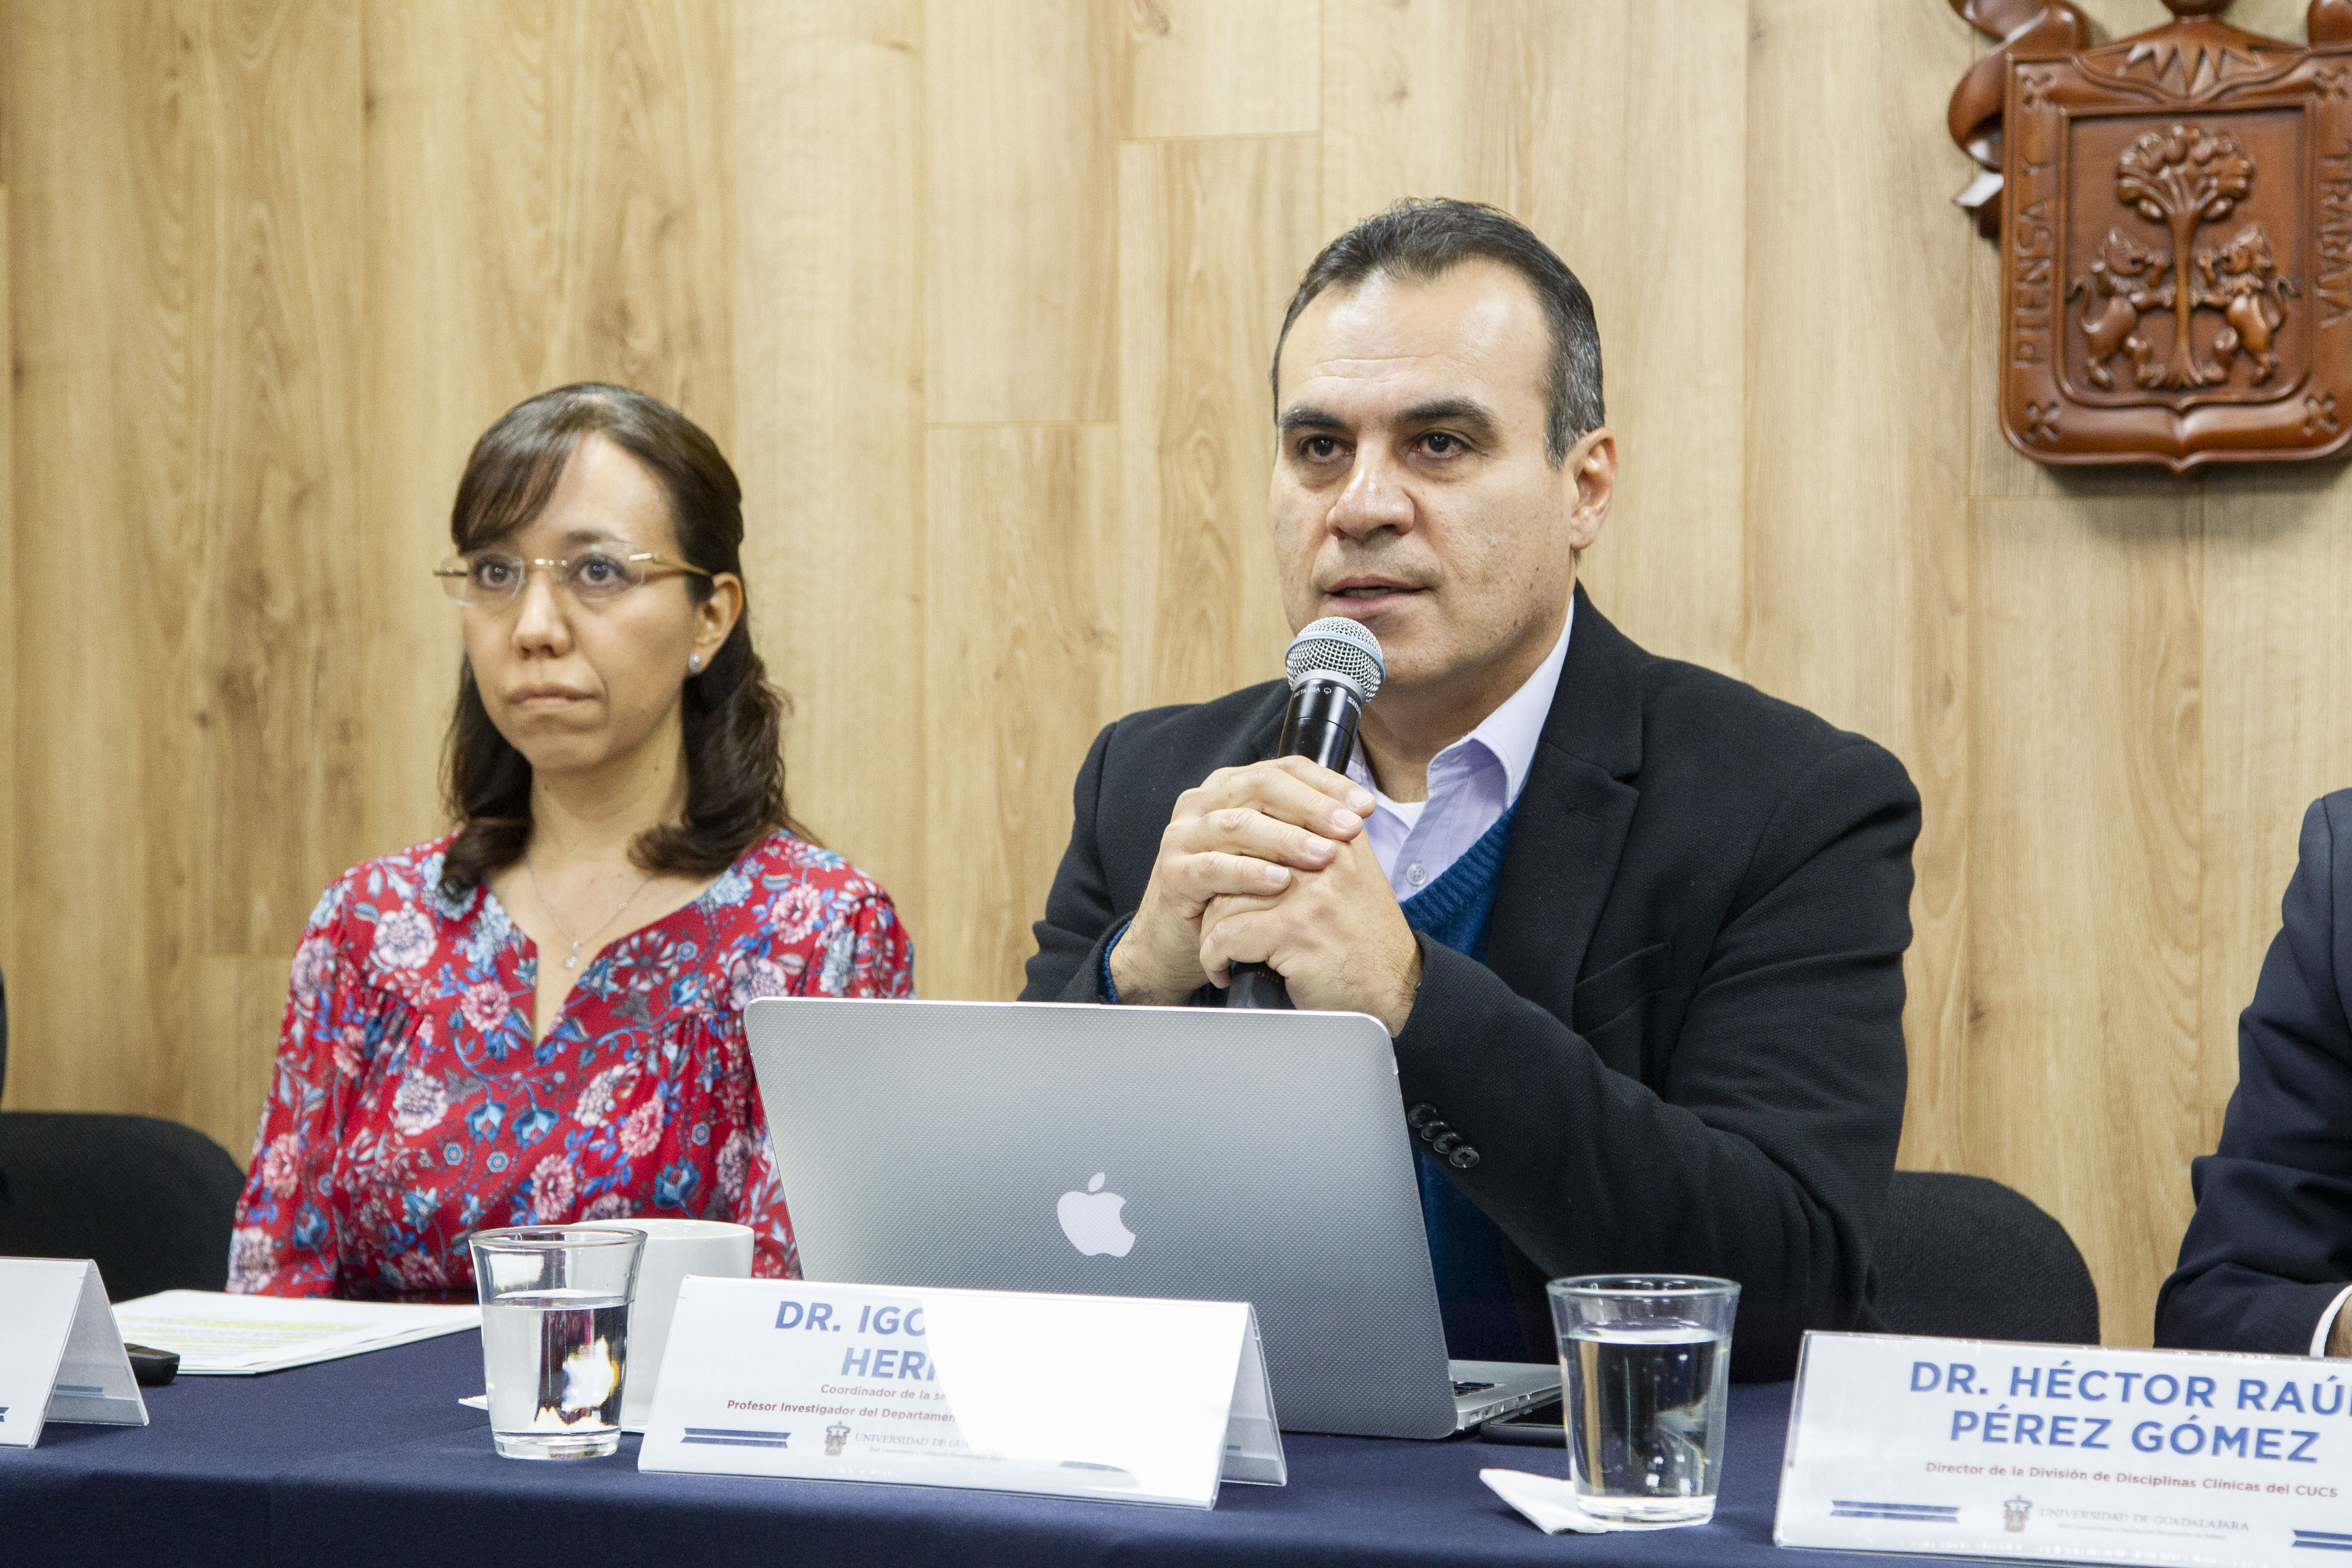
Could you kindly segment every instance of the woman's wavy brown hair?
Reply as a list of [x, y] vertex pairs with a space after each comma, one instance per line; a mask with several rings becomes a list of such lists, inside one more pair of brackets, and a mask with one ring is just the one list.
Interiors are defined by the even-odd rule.
[[[505, 414], [479, 437], [459, 482], [451, 517], [451, 536], [459, 552], [492, 545], [528, 522], [547, 505], [569, 459], [585, 436], [600, 437], [640, 461], [665, 490], [682, 559], [708, 572], [740, 574], [741, 492], [736, 475], [709, 435], [680, 413], [649, 395], [616, 385], [583, 382], [540, 394]], [[767, 833], [781, 828], [811, 837], [788, 811], [781, 742], [789, 700], [769, 679], [751, 640], [748, 605], [705, 670], [685, 679], [681, 702], [688, 798], [681, 821], [646, 831], [632, 846], [631, 859], [646, 871], [716, 876]], [[457, 834], [446, 854], [440, 885], [446, 898], [463, 898], [493, 872], [523, 858], [530, 832], [530, 765], [491, 722], [468, 661], [462, 665], [457, 703], [446, 742], [443, 790]], [[712, 593], [710, 579], [687, 574], [684, 581], [698, 601]]]

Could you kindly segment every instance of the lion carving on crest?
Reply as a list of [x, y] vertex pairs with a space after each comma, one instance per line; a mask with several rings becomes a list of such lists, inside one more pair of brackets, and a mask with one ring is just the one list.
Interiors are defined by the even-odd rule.
[[2279, 275], [2268, 236], [2259, 222], [2246, 226], [2225, 245], [2198, 252], [2193, 262], [2205, 285], [2199, 302], [2221, 308], [2226, 320], [2214, 342], [2214, 359], [2226, 374], [2242, 351], [2252, 365], [2252, 383], [2258, 384], [2268, 379], [2279, 363], [2273, 344], [2287, 318], [2284, 300], [2296, 294], [2294, 280]]
[[2113, 389], [2116, 381], [2106, 363], [2119, 353], [2129, 355], [2136, 383], [2146, 388], [2161, 377], [2152, 364], [2154, 346], [2137, 331], [2142, 311], [2169, 306], [2172, 295], [2162, 280], [2172, 264], [2168, 254], [2144, 247], [2113, 227], [2084, 276], [2074, 279], [2068, 288], [2067, 299], [2084, 298], [2085, 306], [2080, 321], [2088, 343], [2089, 376], [2101, 389]]

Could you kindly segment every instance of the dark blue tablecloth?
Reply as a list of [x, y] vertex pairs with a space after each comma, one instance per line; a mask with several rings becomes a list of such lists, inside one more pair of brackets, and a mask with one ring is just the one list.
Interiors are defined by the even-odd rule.
[[1711, 1526], [1653, 1533], [1551, 1538], [1532, 1528], [1477, 1480], [1485, 1466], [1564, 1474], [1563, 1451], [1457, 1439], [1438, 1444], [1287, 1435], [1288, 1487], [1224, 1486], [1213, 1511], [1074, 1501], [938, 1489], [638, 1473], [634, 1437], [610, 1460], [534, 1464], [495, 1458], [484, 1416], [454, 1402], [481, 1386], [478, 1338], [472, 1333], [257, 1378], [188, 1378], [146, 1394], [152, 1424], [144, 1429], [50, 1425], [36, 1450], [0, 1449], [0, 1563], [368, 1565], [714, 1564], [1012, 1563], [1358, 1564], [1506, 1563], [1853, 1564], [1850, 1555], [1777, 1551], [1769, 1540], [1790, 1394], [1788, 1384], [1733, 1388], [1723, 1494]]

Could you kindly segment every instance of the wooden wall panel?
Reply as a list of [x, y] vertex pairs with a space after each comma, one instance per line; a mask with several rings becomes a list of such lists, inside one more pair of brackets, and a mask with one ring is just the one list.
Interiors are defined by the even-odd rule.
[[[9, 240], [9, 199], [5, 183], [0, 183], [0, 1005], [5, 1005], [5, 977], [17, 964], [16, 919], [5, 918], [16, 879], [18, 820], [16, 757], [20, 736], [17, 723], [16, 640], [25, 625], [28, 589], [16, 572], [13, 501], [14, 346], [10, 332]], [[0, 1105], [6, 1104], [5, 1062], [0, 1060]], [[0, 16], [0, 51], [7, 47], [5, 18]], [[0, 170], [5, 169], [5, 129], [0, 129]]]
[[[1951, 83], [1985, 45], [1938, 0], [0, 0], [0, 943], [18, 1029], [8, 1104], [144, 1110], [185, 1118], [244, 1152], [299, 921], [337, 869], [440, 830], [435, 775], [456, 664], [455, 620], [427, 579], [467, 447], [513, 401], [567, 379], [614, 378], [674, 400], [719, 437], [745, 480], [754, 629], [799, 708], [788, 751], [801, 811], [899, 899], [927, 995], [1009, 996], [1066, 828], [1070, 774], [1101, 721], [1270, 675], [1285, 634], [1265, 542], [1265, 358], [1296, 275], [1320, 242], [1402, 195], [1459, 195], [1504, 205], [1557, 246], [1594, 293], [1623, 469], [1615, 513], [1583, 573], [1602, 609], [1651, 647], [1740, 675], [1893, 746], [1922, 789], [1905, 1163], [1994, 1174], [2060, 1215], [2091, 1257], [2114, 1340], [2140, 1341], [2188, 1204], [2187, 1161], [2210, 1144], [2234, 1079], [2234, 1023], [2272, 933], [2304, 804], [2352, 776], [2352, 730], [2334, 695], [2352, 578], [2344, 468], [2054, 475], [2011, 453], [1992, 419], [1999, 258], [1948, 204], [1969, 171], [1941, 124]], [[2304, 0], [2238, 0], [2232, 21], [2300, 37]], [[2109, 36], [2158, 20], [2147, 0], [2084, 0]], [[96, 628], [57, 584], [106, 584], [121, 608]]]
[[592, 6], [520, 0], [488, 6], [467, 0], [370, 0], [367, 146], [371, 406], [383, 415], [366, 452], [372, 605], [383, 615], [369, 642], [370, 682], [396, 710], [377, 726], [367, 826], [377, 847], [410, 842], [440, 830], [436, 769], [458, 667], [456, 617], [426, 574], [448, 550], [448, 509], [468, 449], [491, 419], [528, 395], [572, 380], [606, 380], [638, 387], [676, 405], [735, 452], [731, 119], [733, 53], [727, 9], [686, 0], [645, 0]]
[[[2310, 0], [2233, 0], [2225, 18], [2231, 25], [2263, 34], [2300, 42], [2305, 39]], [[2111, 38], [2146, 28], [2164, 19], [2160, 16], [2152, 21], [2147, 12], [2125, 0], [2093, 0], [2084, 8], [2101, 30], [2101, 37]]]
[[194, 746], [177, 780], [201, 802], [190, 867], [201, 955], [245, 957], [286, 952], [315, 904], [321, 872], [355, 859], [365, 712], [350, 626], [360, 613], [359, 556], [334, 524], [355, 512], [360, 405], [359, 355], [348, 330], [362, 307], [359, 5], [289, 3], [224, 7], [215, 15], [205, 116], [188, 128], [199, 138], [193, 209], [213, 206], [230, 222], [189, 231], [190, 376], [184, 507], [149, 569], [155, 598], [191, 592], [183, 679], [193, 678]]
[[273, 1049], [287, 1003], [290, 960], [286, 952], [201, 956], [193, 961], [177, 978], [170, 1019], [172, 1030], [187, 1043], [160, 1058], [169, 1116], [206, 1131], [245, 1164], [249, 1158], [261, 1103], [270, 1085], [274, 1064]]
[[[793, 809], [821, 839], [882, 881], [920, 938], [926, 931], [924, 815], [927, 798], [921, 691], [925, 637], [921, 71], [921, 9], [913, 0], [857, 6], [750, 0], [737, 8], [733, 87], [738, 249], [733, 303], [740, 437], [730, 452], [746, 489], [746, 569], [759, 647], [797, 707], [786, 745]], [[919, 973], [929, 982], [930, 952], [919, 941]]]
[[[547, 384], [539, 335], [530, 328], [544, 310], [529, 281], [545, 247], [545, 193], [524, 172], [543, 163], [543, 89], [530, 64], [543, 49], [511, 59], [509, 36], [490, 25], [499, 13], [475, 4], [413, 5], [373, 2], [367, 15], [365, 166], [369, 321], [365, 364], [371, 429], [363, 448], [360, 528], [367, 573], [366, 685], [373, 703], [363, 820], [368, 853], [383, 853], [442, 833], [438, 767], [460, 663], [458, 614], [426, 574], [451, 548], [448, 520], [456, 486], [473, 440], [501, 410]], [[496, 87], [477, 93], [467, 85], [468, 72], [486, 76]]]
[[[2297, 861], [2298, 831], [2305, 806], [2324, 793], [2352, 784], [2352, 717], [2343, 700], [2344, 672], [2352, 667], [2352, 555], [2344, 475], [2338, 467], [2310, 466], [2216, 477], [2202, 487], [2204, 528], [2202, 629], [2203, 721], [2201, 900], [2204, 936], [2199, 1083], [2173, 1110], [2197, 1118], [2199, 1152], [2210, 1151], [2237, 1075], [2237, 1017], [2252, 997], [2264, 953], [2281, 925], [2280, 900]], [[2188, 1201], [2185, 1172], [2167, 1194], [2176, 1205]]]
[[1378, 0], [1326, 0], [1323, 21], [1323, 232], [1328, 238], [1401, 196], [1448, 195], [1515, 208], [1540, 176], [1533, 124], [1549, 34], [1594, 24], [1603, 7], [1547, 7], [1529, 0], [1465, 0], [1453, 6], [1399, 5]]
[[[124, 28], [66, 26], [63, 12], [11, 9], [0, 101], [17, 123], [66, 122], [77, 111], [103, 131], [78, 138], [11, 134], [10, 197], [14, 516], [46, 516], [48, 527], [16, 531], [13, 583], [123, 581], [138, 546], [133, 521], [159, 512], [163, 497], [141, 497], [142, 454], [125, 441], [111, 463], [84, 473], [74, 460], [106, 404], [114, 365], [144, 384], [151, 441], [172, 416], [163, 401], [185, 384], [172, 335], [137, 332], [142, 289], [129, 259], [151, 250], [143, 230], [162, 230], [168, 253], [183, 249], [171, 205], [134, 206], [130, 100], [119, 58]], [[112, 736], [134, 732], [142, 717], [121, 675], [146, 669], [140, 618], [127, 616], [111, 650], [69, 632], [36, 597], [12, 595], [17, 689], [14, 804], [19, 852], [9, 893], [11, 1050], [8, 1099], [16, 1107], [152, 1107], [160, 1102], [139, 1072], [138, 1030], [152, 1014], [166, 947], [186, 924], [181, 900], [151, 902], [150, 859], [170, 852], [152, 840], [185, 828], [163, 801], [142, 802], [139, 750], [110, 746]], [[125, 836], [103, 856], [64, 847], [104, 824], [155, 821], [157, 830]], [[103, 961], [115, 972], [80, 994], [71, 977]], [[111, 930], [110, 908], [145, 911]]]
[[181, 1065], [187, 1032], [175, 1023], [205, 960], [289, 952], [327, 868], [354, 857], [363, 707], [349, 626], [358, 601], [356, 554], [344, 527], [354, 508], [356, 388], [349, 327], [359, 308], [359, 27], [352, 5], [223, 6], [156, 28], [141, 13], [26, 8], [13, 17], [9, 100], [42, 124], [96, 126], [91, 136], [11, 136], [13, 193], [34, 225], [20, 233], [15, 304], [29, 419], [19, 436], [19, 496], [47, 521], [19, 536], [19, 568], [33, 581], [103, 584], [113, 608], [95, 629], [85, 601], [62, 594], [27, 603], [20, 690], [36, 691], [37, 772], [19, 780], [18, 811], [40, 825], [22, 837], [14, 907], [44, 912], [25, 926], [13, 1000], [31, 1026], [20, 1093], [26, 1103], [102, 1106], [128, 1102], [198, 1121], [235, 1149], [249, 1140], [251, 1115], [213, 1122]]
[[1093, 0], [929, 0], [925, 37], [929, 419], [952, 424], [1114, 420], [1118, 417], [1116, 165], [1118, 91], [1126, 43], [1115, 9]]
[[[1954, 542], [1963, 535], [1966, 421], [1958, 378], [1914, 374], [1965, 339], [1969, 252], [1943, 243], [1948, 214], [1923, 198], [1946, 169], [1940, 123], [1922, 123], [1907, 110], [1967, 65], [1970, 53], [1927, 6], [1887, 6], [1844, 14], [1801, 0], [1760, 0], [1753, 7], [1747, 184], [1773, 196], [1749, 206], [1750, 275], [1747, 350], [1747, 489], [1752, 500], [1746, 663], [1751, 681], [1890, 745], [1908, 763], [1958, 695], [1918, 687], [1914, 670], [1948, 671], [1962, 651], [1945, 641], [1966, 591]], [[1868, 242], [1825, 243], [1821, 234], [1852, 235], [1868, 226]]]
[[1121, 134], [1131, 139], [1313, 133], [1320, 128], [1319, 0], [1127, 0], [1127, 81], [1121, 105]]
[[1966, 841], [1969, 571], [1966, 550], [1967, 380], [1932, 372], [1966, 341], [1969, 249], [1952, 241], [1953, 213], [1940, 203], [1952, 153], [1938, 119], [1918, 112], [1966, 68], [1971, 47], [1928, 6], [1879, 6], [1844, 13], [1800, 0], [1760, 0], [1752, 6], [1748, 152], [1749, 277], [1747, 351], [1747, 679], [1887, 745], [1904, 761], [1923, 797], [1906, 1016], [1913, 1073], [1904, 1156], [1918, 1165], [1949, 1163], [1965, 998], [1964, 948], [1971, 894]]
[[[2167, 1110], [2198, 1119], [2197, 1152], [2210, 1152], [2237, 1076], [2237, 1017], [2253, 993], [2263, 956], [2280, 927], [2280, 900], [2296, 861], [2297, 835], [2305, 808], [2320, 795], [2352, 784], [2352, 724], [2338, 694], [2352, 640], [2343, 605], [2352, 602], [2352, 542], [2343, 529], [2352, 494], [2344, 463], [2273, 468], [2217, 470], [2202, 482], [2204, 702], [2202, 866], [2203, 963], [2199, 1083], [2194, 1098]], [[2302, 0], [2239, 0], [2227, 17], [2234, 25], [2287, 38], [2302, 39], [2308, 7]], [[2111, 30], [2136, 25], [2105, 2], [2093, 15]], [[2185, 1214], [2189, 1199], [2185, 1171], [2175, 1177], [2168, 1198]]]
[[1969, 927], [1965, 1121], [1967, 1168], [2018, 1186], [2063, 1222], [2095, 1268], [2110, 1342], [2148, 1343], [2155, 1293], [2189, 1216], [2185, 1172], [2202, 1134], [2189, 1108], [2199, 1093], [2201, 672], [2198, 498], [2185, 492], [2163, 500], [1982, 500], [1971, 518], [1975, 580], [1999, 588], [1976, 599], [1970, 642], [1969, 890], [1982, 900]]
[[572, 379], [598, 376], [638, 387], [684, 408], [730, 449], [733, 438], [731, 110], [734, 59], [730, 9], [693, 0], [618, 0], [591, 6], [523, 0], [484, 5], [460, 0], [370, 0], [368, 22], [370, 226], [386, 244], [370, 290], [392, 308], [377, 319], [401, 377], [378, 394], [430, 389], [462, 405], [451, 416], [459, 458], [486, 422], [521, 396]]
[[1741, 674], [1747, 618], [1743, 368], [1748, 292], [1728, 282], [1748, 274], [1747, 100], [1749, 46], [1743, 6], [1703, 0], [1689, 6], [1551, 8], [1535, 128], [1543, 175], [1513, 207], [1570, 256], [1592, 295], [1603, 349], [1609, 423], [1621, 438], [1620, 491], [1602, 536], [1580, 564], [1590, 592], [1627, 633], [1654, 651]]
[[593, 372], [698, 410], [723, 446], [733, 437], [730, 121], [734, 64], [729, 9], [691, 0], [628, 0], [589, 6], [518, 0], [485, 5], [461, 0], [370, 0], [368, 16], [370, 229], [384, 238], [385, 262], [370, 289], [393, 310], [379, 320], [410, 338], [409, 385], [467, 404], [495, 403], [478, 420], [469, 405], [451, 416], [467, 441], [517, 396]]
[[[2095, 909], [2095, 933], [2104, 942], [2135, 931], [2147, 960], [2194, 984], [2118, 1026], [2045, 1005], [2053, 976], [2021, 947], [1977, 953], [1966, 967], [1976, 982], [2024, 1003], [1977, 1016], [1962, 1053], [1971, 1092], [1931, 1118], [1919, 1116], [1908, 1157], [1999, 1176], [2027, 1191], [2072, 1227], [2102, 1284], [2109, 1338], [2145, 1343], [2155, 1289], [2171, 1266], [2190, 1205], [2187, 1159], [2210, 1150], [2236, 1077], [2235, 1026], [2273, 934], [2304, 805], [2352, 778], [2352, 737], [2326, 694], [2343, 642], [2336, 613], [2344, 468], [2332, 463], [2267, 470], [2221, 468], [2187, 482], [2153, 468], [2053, 470], [2026, 461], [2001, 437], [1997, 421], [1999, 254], [1974, 247], [1968, 415], [1972, 426], [1969, 489], [1975, 498], [2033, 498], [2033, 525], [1979, 539], [1972, 624], [1981, 640], [2008, 583], [2059, 572], [2077, 594], [2115, 595], [2125, 569], [2149, 574], [2167, 556], [2195, 587], [2193, 615], [2168, 633], [2196, 641], [2194, 669], [2183, 672], [2179, 647], [2148, 641], [2076, 653], [2100, 666], [2164, 664], [2193, 717], [2194, 746], [2144, 731], [2135, 764], [2145, 777], [2186, 771], [2185, 804], [2081, 825], [2110, 868], [2145, 878], [2179, 909], [2144, 899]], [[2054, 901], [2081, 916], [2068, 866], [2010, 856], [2006, 833], [1971, 815], [1965, 836], [1978, 879], [1969, 900], [1979, 926]], [[2019, 1137], [2010, 1104], [2014, 1079], [2060, 1029], [2069, 1031], [2059, 1069], [2071, 1092], [2098, 1107], [2102, 1129], [2078, 1153]], [[1977, 748], [1979, 790], [1987, 762], [2084, 767], [2063, 726], [2029, 725], [2011, 730], [2001, 749]], [[2229, 19], [2249, 28], [2300, 38], [2304, 8], [2291, 0], [2242, 0]], [[2094, 0], [2085, 8], [2108, 38], [2151, 24], [2132, 0]], [[2120, 531], [2129, 548], [2082, 549], [2084, 539]], [[2071, 815], [2080, 794], [2054, 801], [2032, 796], [2036, 810]], [[2192, 531], [2188, 543], [2174, 531], [2181, 508]]]
[[1268, 524], [1268, 482], [1274, 446], [1268, 367], [1279, 322], [1299, 274], [1315, 255], [1316, 144], [1308, 138], [1130, 143], [1121, 154], [1121, 491], [1125, 512], [1118, 558], [1124, 563], [1121, 708], [1202, 700], [1278, 675], [1291, 629], [1283, 615]]
[[927, 995], [1008, 997], [1017, 993], [1035, 921], [1071, 831], [1070, 789], [1078, 763], [1099, 727], [1118, 716], [1118, 449], [1117, 427], [1105, 425], [932, 429], [929, 438], [925, 583], [935, 614], [926, 639], [924, 698], [928, 752], [958, 761], [930, 773], [929, 893], [934, 910], [918, 963]]
[[1622, 484], [1609, 523], [1580, 571], [1603, 610], [1653, 650], [1738, 673], [1744, 621], [1741, 442], [1747, 38], [1747, 8], [1732, 0], [1706, 0], [1674, 7], [1546, 5], [1517, 0], [1423, 8], [1338, 0], [1326, 9], [1325, 236], [1332, 235], [1402, 196], [1453, 195], [1491, 202], [1523, 218], [1559, 251], [1593, 296], [1602, 346], [1609, 422], [1619, 438]]

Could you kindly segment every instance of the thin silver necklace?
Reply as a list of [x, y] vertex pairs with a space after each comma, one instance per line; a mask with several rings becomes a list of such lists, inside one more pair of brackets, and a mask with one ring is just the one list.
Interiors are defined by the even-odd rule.
[[570, 942], [570, 952], [562, 964], [567, 971], [578, 968], [581, 947], [600, 933], [620, 917], [650, 883], [655, 874], [650, 872], [611, 915], [584, 937], [573, 938], [545, 894], [538, 878], [530, 856], [526, 855], [526, 870], [542, 910], [557, 926], [560, 934]]

